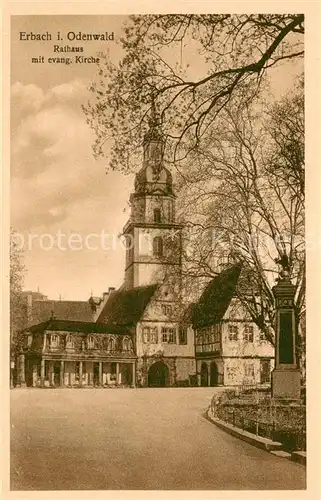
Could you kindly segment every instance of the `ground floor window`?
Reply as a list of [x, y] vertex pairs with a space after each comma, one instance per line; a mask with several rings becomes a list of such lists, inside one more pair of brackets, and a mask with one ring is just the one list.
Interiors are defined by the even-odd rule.
[[187, 343], [187, 327], [181, 326], [179, 330], [179, 344], [184, 345], [188, 344]]
[[245, 366], [245, 376], [248, 378], [254, 378], [254, 364], [252, 363], [246, 363]]
[[271, 361], [269, 360], [261, 360], [260, 363], [260, 378], [261, 383], [268, 383], [270, 382], [271, 374]]
[[162, 327], [162, 342], [165, 343], [176, 343], [176, 333], [175, 328], [166, 327]]

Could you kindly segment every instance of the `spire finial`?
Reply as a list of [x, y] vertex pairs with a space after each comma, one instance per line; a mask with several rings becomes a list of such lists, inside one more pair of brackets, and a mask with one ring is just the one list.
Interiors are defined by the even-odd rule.
[[160, 140], [162, 137], [161, 129], [160, 128], [161, 122], [159, 114], [157, 110], [157, 108], [155, 99], [155, 95], [154, 92], [151, 96], [151, 105], [149, 113], [148, 121], [149, 129], [147, 133], [145, 135], [145, 141], [156, 140]]
[[149, 120], [150, 126], [156, 126], [158, 121], [157, 118], [158, 118], [156, 109], [155, 98], [153, 94], [152, 96], [151, 105], [150, 118]]

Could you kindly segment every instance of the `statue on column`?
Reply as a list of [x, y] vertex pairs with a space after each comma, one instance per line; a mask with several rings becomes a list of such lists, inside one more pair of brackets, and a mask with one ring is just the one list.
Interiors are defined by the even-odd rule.
[[290, 278], [290, 264], [288, 256], [284, 254], [279, 258], [274, 259], [275, 263], [278, 264], [279, 268], [278, 271], [279, 275], [277, 279], [277, 281], [284, 280], [289, 280]]

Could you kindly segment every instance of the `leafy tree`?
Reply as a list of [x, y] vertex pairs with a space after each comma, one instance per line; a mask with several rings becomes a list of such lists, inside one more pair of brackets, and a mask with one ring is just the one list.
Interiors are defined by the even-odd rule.
[[[179, 190], [180, 211], [189, 230], [186, 240], [183, 271], [187, 282], [194, 283], [197, 278], [206, 281], [217, 274], [220, 262], [242, 260], [244, 264], [243, 274], [238, 291], [238, 296], [253, 320], [266, 335], [267, 339], [274, 343], [274, 326], [275, 310], [272, 290], [278, 270], [275, 260], [284, 256], [288, 257], [290, 275], [297, 288], [295, 303], [298, 324], [304, 314], [305, 307], [304, 201], [301, 183], [285, 175], [287, 155], [284, 159], [284, 148], [280, 146], [280, 137], [274, 134], [277, 129], [290, 130], [283, 138], [283, 144], [296, 143], [299, 151], [304, 151], [304, 134], [292, 136], [291, 129], [300, 128], [303, 112], [303, 99], [295, 115], [285, 113], [288, 107], [298, 103], [298, 96], [294, 93], [291, 99], [283, 100], [272, 107], [271, 115], [259, 113], [253, 106], [246, 104], [237, 108], [227, 106], [221, 116], [220, 131], [209, 137], [208, 143], [196, 149], [193, 156], [185, 166], [179, 179]], [[304, 160], [302, 155], [291, 155], [291, 172], [304, 172]], [[271, 118], [277, 119], [276, 109], [280, 117], [279, 121], [275, 121], [271, 130]], [[275, 166], [284, 166], [282, 173]]]
[[[267, 86], [271, 68], [303, 58], [304, 15], [300, 14], [269, 14], [221, 15], [156, 15], [131, 17], [122, 40], [123, 58], [117, 66], [107, 56], [102, 58], [97, 80], [90, 86], [94, 98], [83, 107], [88, 123], [95, 132], [94, 154], [98, 156], [106, 154], [106, 144], [111, 148], [110, 167], [125, 172], [133, 171], [141, 161], [141, 146], [148, 127], [152, 109], [156, 108], [165, 140], [164, 160], [174, 165], [180, 189], [181, 211], [189, 231], [186, 237], [187, 248], [184, 257], [184, 272], [186, 280], [192, 280], [194, 289], [196, 277], [206, 281], [217, 273], [218, 258], [242, 259], [248, 271], [240, 298], [253, 319], [273, 344], [274, 340], [274, 302], [272, 288], [277, 271], [275, 260], [285, 257], [289, 260], [290, 274], [297, 286], [296, 311], [298, 320], [304, 312], [305, 291], [304, 216], [304, 112], [302, 87], [273, 106], [262, 108], [262, 95]], [[193, 51], [193, 64], [189, 66], [185, 48]]]
[[23, 287], [25, 272], [25, 267], [22, 261], [22, 250], [21, 250], [18, 242], [15, 237], [15, 231], [11, 228], [10, 237], [10, 324], [11, 354], [13, 357], [19, 341], [19, 333], [25, 325], [26, 314], [25, 303], [23, 302], [21, 293]]
[[[153, 101], [159, 111], [166, 140], [166, 160], [181, 160], [214, 130], [218, 118], [228, 104], [248, 100], [258, 93], [271, 68], [303, 57], [304, 16], [300, 14], [246, 14], [242, 15], [216, 14], [207, 15], [187, 14], [173, 15], [160, 15], [131, 16], [121, 40], [123, 59], [115, 66], [107, 54], [102, 56], [97, 80], [92, 84], [93, 99], [84, 107], [88, 122], [96, 134], [94, 152], [97, 156], [104, 155], [106, 142], [111, 146], [110, 168], [126, 171], [132, 171], [140, 159], [140, 148], [148, 123], [148, 117]], [[193, 52], [193, 64], [189, 65], [188, 50]]]
[[304, 137], [304, 104], [303, 81], [301, 78], [299, 83], [293, 91], [274, 105], [268, 112], [270, 119], [268, 123], [269, 133], [273, 141], [271, 149], [268, 155], [269, 169], [277, 176], [279, 184], [285, 185], [291, 190], [294, 197], [300, 197], [303, 203], [305, 196], [305, 182]]

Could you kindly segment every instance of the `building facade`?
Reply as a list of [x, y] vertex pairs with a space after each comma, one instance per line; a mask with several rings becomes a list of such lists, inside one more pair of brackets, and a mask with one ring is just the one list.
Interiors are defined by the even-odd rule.
[[198, 385], [203, 386], [215, 386], [270, 385], [271, 372], [274, 367], [274, 348], [266, 339], [263, 333], [251, 319], [248, 313], [238, 298], [236, 291], [242, 268], [240, 263], [227, 268], [211, 281], [203, 293], [193, 312], [193, 325], [195, 333], [195, 350]]
[[163, 161], [164, 143], [162, 135], [154, 116], [144, 140], [142, 168], [136, 175], [134, 191], [130, 197], [131, 215], [123, 230], [126, 243], [124, 282], [118, 290], [111, 288], [100, 298], [92, 297], [86, 302], [49, 301], [40, 294], [27, 294], [27, 327], [18, 360], [17, 384], [41, 387], [61, 386], [74, 387], [102, 387], [123, 386], [156, 387], [198, 385], [219, 385], [268, 384], [273, 366], [274, 350], [251, 320], [237, 298], [236, 290], [242, 267], [240, 264], [230, 265], [209, 283], [196, 304], [184, 305], [182, 295], [182, 226], [175, 221], [175, 197], [172, 176]]
[[125, 328], [113, 327], [97, 323], [50, 319], [45, 322], [30, 327], [26, 332], [18, 359], [17, 387], [94, 387], [135, 386], [136, 377], [135, 373], [136, 357], [131, 334]]
[[112, 292], [106, 301], [102, 300], [96, 320], [108, 324], [122, 325], [132, 331], [137, 358], [136, 381], [138, 386], [166, 386], [189, 385], [196, 373], [193, 332], [191, 325], [184, 323], [182, 313], [185, 307], [182, 303], [181, 263], [182, 249], [182, 226], [176, 222], [175, 211], [175, 197], [171, 172], [165, 167], [163, 160], [164, 145], [162, 136], [155, 121], [144, 139], [143, 164], [135, 179], [135, 188], [130, 198], [131, 206], [130, 218], [122, 231], [127, 241], [124, 283], [120, 290]]

